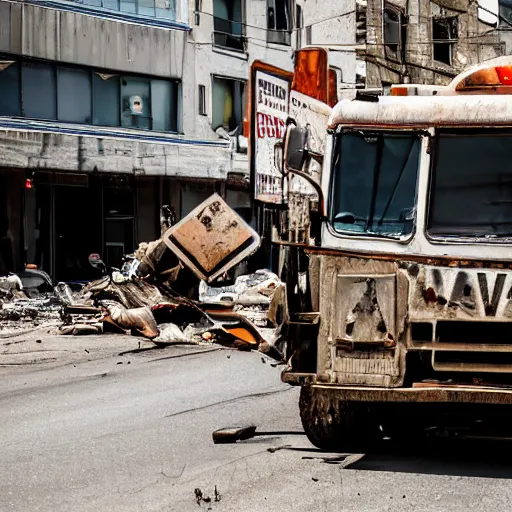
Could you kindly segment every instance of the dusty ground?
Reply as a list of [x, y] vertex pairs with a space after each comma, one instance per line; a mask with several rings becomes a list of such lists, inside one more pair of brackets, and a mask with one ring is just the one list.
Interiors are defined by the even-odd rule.
[[[0, 512], [76, 512], [231, 511], [235, 512], [300, 511], [351, 511], [500, 512], [512, 509], [512, 450], [507, 442], [472, 442], [408, 446], [390, 445], [372, 454], [337, 454], [320, 452], [309, 443], [302, 430], [297, 408], [298, 390], [280, 383], [280, 368], [273, 368], [261, 354], [239, 352], [204, 346], [178, 346], [138, 351], [138, 339], [124, 336], [94, 337], [50, 337], [38, 332], [0, 342], [0, 425], [1, 447], [0, 468]], [[235, 445], [213, 445], [211, 434], [217, 428], [255, 424], [263, 435]], [[152, 344], [144, 342], [142, 348], [149, 348]]]
[[49, 368], [71, 364], [76, 364], [114, 357], [125, 352], [142, 353], [148, 350], [157, 351], [166, 349], [160, 349], [153, 343], [142, 337], [135, 337], [127, 335], [108, 334], [102, 335], [67, 336], [54, 334], [55, 327], [48, 326], [36, 328], [29, 328], [25, 331], [20, 331], [9, 334], [0, 332], [0, 368], [34, 365], [38, 368]]

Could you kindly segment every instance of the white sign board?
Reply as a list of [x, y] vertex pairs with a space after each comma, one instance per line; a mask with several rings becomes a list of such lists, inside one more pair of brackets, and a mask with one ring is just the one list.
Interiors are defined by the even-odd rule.
[[283, 181], [281, 173], [276, 165], [274, 154], [274, 147], [277, 142], [283, 139], [285, 131], [285, 123], [288, 116], [289, 82], [276, 76], [257, 70], [255, 88], [255, 128], [254, 132], [255, 138], [255, 199], [266, 203], [281, 203], [283, 195]]

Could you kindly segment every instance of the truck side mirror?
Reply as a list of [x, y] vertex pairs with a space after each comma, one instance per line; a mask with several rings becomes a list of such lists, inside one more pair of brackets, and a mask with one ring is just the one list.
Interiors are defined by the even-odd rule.
[[307, 140], [308, 134], [307, 129], [296, 126], [289, 126], [286, 135], [285, 146], [285, 160], [287, 168], [299, 171], [302, 170], [304, 164], [307, 158]]

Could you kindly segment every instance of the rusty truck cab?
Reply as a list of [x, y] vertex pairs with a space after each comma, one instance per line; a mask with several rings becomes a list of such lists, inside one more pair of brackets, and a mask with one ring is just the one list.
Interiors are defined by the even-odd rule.
[[303, 424], [310, 440], [320, 448], [349, 447], [367, 430], [369, 412], [376, 404], [385, 413], [393, 405], [413, 402], [418, 407], [461, 404], [490, 405], [504, 414], [512, 403], [512, 161], [510, 149], [512, 145], [512, 58], [498, 58], [463, 74], [446, 87], [396, 86], [391, 95], [342, 101], [332, 110], [321, 182], [321, 235], [315, 244], [292, 244], [307, 260], [310, 311], [290, 312], [289, 364], [282, 377], [285, 382], [303, 386], [300, 405]]

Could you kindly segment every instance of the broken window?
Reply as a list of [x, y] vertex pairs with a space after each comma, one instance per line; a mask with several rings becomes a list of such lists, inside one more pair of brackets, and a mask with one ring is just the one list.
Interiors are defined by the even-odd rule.
[[331, 213], [331, 222], [335, 230], [342, 232], [364, 233], [385, 236], [397, 237], [411, 234], [414, 226], [416, 188], [419, 158], [420, 138], [417, 134], [409, 133], [373, 132], [345, 132], [338, 136], [334, 171], [333, 198], [333, 207]]
[[131, 76], [119, 76], [113, 73], [96, 72], [89, 68], [74, 66], [64, 66], [21, 59], [17, 61], [0, 61], [0, 115], [13, 116], [104, 126], [136, 128], [170, 132], [178, 132], [180, 84], [175, 81]]
[[273, 43], [289, 45], [291, 44], [291, 33], [292, 25], [290, 0], [267, 0], [267, 25], [268, 29], [267, 34], [267, 41]]
[[215, 130], [222, 128], [232, 136], [237, 136], [242, 134], [242, 129], [244, 105], [244, 93], [245, 85], [242, 81], [224, 78], [213, 77], [212, 100], [212, 128]]
[[449, 17], [445, 18], [432, 18], [433, 60], [452, 66], [453, 50], [458, 37], [458, 21], [457, 17]]
[[406, 31], [406, 21], [403, 12], [395, 7], [387, 4], [383, 13], [383, 29], [385, 49], [387, 58], [388, 57], [403, 63], [405, 55]]
[[499, 27], [508, 29], [512, 28], [512, 2], [509, 0], [501, 0], [499, 3]]
[[214, 0], [213, 8], [214, 20], [214, 44], [219, 46], [241, 51], [244, 49], [243, 44], [242, 9], [242, 0]]

